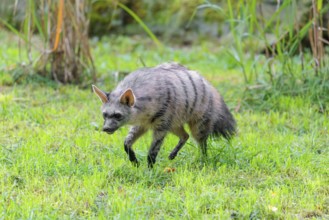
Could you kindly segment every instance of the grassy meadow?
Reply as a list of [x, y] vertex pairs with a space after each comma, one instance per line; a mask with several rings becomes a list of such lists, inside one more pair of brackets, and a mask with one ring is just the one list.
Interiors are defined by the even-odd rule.
[[[242, 73], [233, 62], [231, 57], [213, 42], [185, 47], [166, 47], [159, 50], [138, 39], [119, 37], [115, 39], [91, 40], [93, 54], [98, 72], [98, 87], [109, 90], [117, 84], [112, 76], [114, 70], [130, 71], [143, 66], [141, 60], [149, 67], [167, 61], [175, 61], [199, 71], [220, 91], [237, 120], [238, 134], [230, 143], [224, 140], [209, 140], [209, 156], [205, 161], [192, 138], [173, 161], [168, 160], [169, 151], [179, 142], [175, 136], [168, 135], [158, 156], [154, 169], [147, 168], [147, 153], [151, 140], [150, 132], [133, 145], [141, 165], [138, 169], [130, 163], [123, 147], [123, 142], [129, 128], [123, 128], [111, 135], [101, 132], [102, 122], [99, 99], [92, 93], [89, 82], [79, 86], [71, 85], [59, 85], [41, 78], [33, 78], [27, 75], [22, 83], [15, 83], [12, 76], [19, 78], [22, 74], [11, 72], [19, 59], [17, 46], [8, 35], [1, 34], [5, 43], [1, 45], [0, 60], [0, 159], [0, 219], [274, 219], [329, 219], [329, 129], [328, 110], [322, 111], [309, 91], [302, 95], [290, 96], [281, 94], [251, 102], [243, 98], [244, 83]], [[254, 90], [257, 97], [262, 91]], [[259, 63], [259, 69], [265, 64]]]

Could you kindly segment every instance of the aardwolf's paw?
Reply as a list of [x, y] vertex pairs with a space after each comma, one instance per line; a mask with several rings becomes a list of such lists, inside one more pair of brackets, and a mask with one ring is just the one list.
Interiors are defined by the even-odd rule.
[[132, 163], [135, 167], [139, 167], [140, 164], [139, 163], [137, 159], [131, 161]]
[[169, 156], [168, 155], [169, 160], [173, 160], [177, 155], [177, 153], [175, 152], [171, 152]]

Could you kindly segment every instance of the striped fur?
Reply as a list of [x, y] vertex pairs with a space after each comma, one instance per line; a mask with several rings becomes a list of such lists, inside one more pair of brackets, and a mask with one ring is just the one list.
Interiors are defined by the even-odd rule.
[[153, 130], [153, 139], [148, 156], [148, 163], [151, 168], [155, 162], [162, 143], [167, 133], [171, 132], [180, 138], [179, 142], [169, 156], [169, 159], [174, 159], [189, 137], [187, 133], [184, 129], [184, 124], [188, 124], [190, 128], [192, 136], [199, 143], [203, 153], [207, 153], [206, 140], [211, 135], [222, 136], [229, 140], [235, 132], [235, 120], [221, 97], [214, 87], [199, 74], [175, 63], [165, 63], [155, 67], [140, 69], [129, 74], [124, 80], [120, 82], [116, 89], [110, 93], [106, 93], [93, 86], [94, 91], [101, 99], [103, 103], [102, 110], [104, 118], [104, 125], [103, 130], [109, 133], [113, 133], [117, 129], [126, 124], [133, 125], [124, 143], [125, 150], [132, 162], [139, 164], [132, 148], [133, 143], [149, 129]]

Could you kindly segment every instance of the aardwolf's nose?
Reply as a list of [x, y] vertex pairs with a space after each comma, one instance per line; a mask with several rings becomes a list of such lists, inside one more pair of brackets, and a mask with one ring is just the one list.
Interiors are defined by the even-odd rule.
[[110, 132], [112, 130], [110, 128], [106, 127], [104, 127], [103, 130], [105, 132]]

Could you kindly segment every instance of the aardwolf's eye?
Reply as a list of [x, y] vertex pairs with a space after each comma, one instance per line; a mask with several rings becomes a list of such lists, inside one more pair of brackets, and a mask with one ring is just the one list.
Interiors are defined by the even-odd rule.
[[115, 114], [111, 115], [111, 117], [117, 120], [122, 120], [123, 119], [123, 115], [119, 113], [113, 113]]
[[109, 117], [108, 113], [104, 112], [103, 113], [103, 118], [105, 119]]

